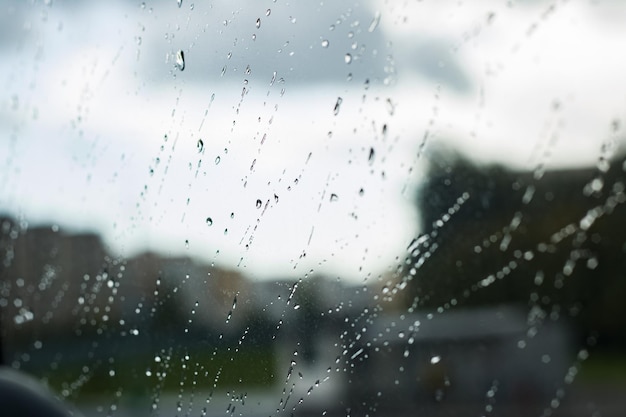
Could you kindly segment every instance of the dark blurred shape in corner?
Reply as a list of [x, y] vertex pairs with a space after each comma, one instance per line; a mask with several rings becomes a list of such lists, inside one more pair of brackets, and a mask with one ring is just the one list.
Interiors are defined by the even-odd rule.
[[36, 380], [20, 372], [7, 368], [0, 368], [0, 409], [3, 416], [8, 417], [61, 417], [76, 416], [77, 414], [71, 412], [60, 400], [56, 398], [49, 392]]

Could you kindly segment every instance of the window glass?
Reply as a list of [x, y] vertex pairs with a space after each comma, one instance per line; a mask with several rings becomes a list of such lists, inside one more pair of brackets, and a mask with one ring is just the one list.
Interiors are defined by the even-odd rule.
[[620, 392], [625, 383], [626, 261], [624, 112], [626, 108], [624, 4], [617, 1], [315, 1], [119, 1], [101, 2], [10, 0], [0, 4], [0, 358], [0, 380], [28, 376], [67, 407], [86, 416], [309, 415], [383, 416], [394, 415], [618, 415], [625, 405]]

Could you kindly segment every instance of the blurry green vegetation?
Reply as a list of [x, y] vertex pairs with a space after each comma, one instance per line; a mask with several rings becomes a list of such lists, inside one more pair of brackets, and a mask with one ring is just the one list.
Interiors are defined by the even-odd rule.
[[[237, 351], [229, 350], [216, 350], [209, 348], [188, 353], [179, 348], [175, 352], [152, 355], [128, 356], [117, 358], [114, 362], [106, 361], [94, 361], [90, 363], [80, 360], [70, 363], [65, 363], [56, 370], [50, 371], [32, 369], [30, 372], [45, 376], [51, 389], [60, 393], [69, 388], [72, 396], [80, 394], [80, 397], [93, 395], [102, 396], [113, 395], [121, 388], [138, 396], [147, 396], [157, 391], [173, 391], [192, 388], [205, 391], [244, 388], [248, 389], [269, 386], [275, 382], [276, 356], [274, 350], [268, 347], [258, 348], [248, 347]], [[81, 380], [83, 374], [85, 381], [80, 387], [71, 390], [72, 384]]]
[[617, 352], [599, 352], [591, 355], [581, 368], [578, 378], [582, 382], [601, 384], [615, 384], [617, 383], [626, 384], [626, 355], [622, 352]]
[[564, 320], [574, 327], [578, 339], [581, 343], [608, 349], [626, 346], [626, 228], [625, 165], [623, 157], [599, 162], [597, 167], [556, 171], [514, 171], [498, 165], [484, 166], [476, 164], [454, 153], [441, 152], [433, 157], [427, 179], [419, 191], [416, 203], [422, 220], [422, 240], [412, 244], [404, 270], [405, 276], [410, 276], [404, 306], [427, 309], [513, 304], [542, 310], [542, 320]]

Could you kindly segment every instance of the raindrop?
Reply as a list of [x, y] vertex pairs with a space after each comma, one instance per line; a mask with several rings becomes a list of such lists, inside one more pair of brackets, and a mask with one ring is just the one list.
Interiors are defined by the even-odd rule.
[[346, 64], [350, 64], [352, 61], [352, 55], [350, 53], [346, 53], [344, 57], [344, 61]]
[[340, 97], [338, 97], [333, 110], [335, 116], [338, 115], [343, 99]]
[[368, 160], [370, 164], [373, 163], [375, 155], [375, 151], [373, 147], [371, 147], [369, 153]]
[[594, 270], [598, 265], [598, 261], [597, 258], [593, 257], [588, 259], [586, 264], [588, 269]]
[[257, 29], [260, 28], [261, 24], [261, 22], [260, 18], [257, 18], [256, 23], [256, 27]]
[[206, 219], [206, 223], [209, 227], [210, 226], [213, 224], [213, 221], [211, 217], [207, 217]]
[[177, 0], [177, 4], [179, 8], [182, 6], [183, 0]]
[[435, 401], [440, 402], [442, 401], [444, 397], [444, 393], [442, 389], [437, 389], [435, 392]]
[[387, 110], [392, 117], [395, 111], [395, 106], [389, 97], [386, 101], [387, 106]]
[[330, 200], [331, 202], [335, 202], [338, 201], [338, 195], [334, 193], [331, 193]]
[[327, 39], [323, 39], [325, 40], [322, 40], [321, 45], [322, 47], [327, 48], [329, 45], [329, 41]]
[[381, 16], [380, 12], [377, 11], [368, 29], [368, 32], [372, 32], [378, 27], [380, 20]]
[[184, 53], [182, 50], [178, 50], [176, 54], [176, 67], [181, 71], [183, 71], [185, 68], [185, 62]]
[[262, 205], [262, 201], [259, 199], [257, 199], [256, 202], [256, 208], [259, 209], [260, 209]]
[[220, 156], [216, 156], [215, 161], [215, 165], [218, 165], [219, 164], [221, 160]]
[[432, 364], [436, 364], [440, 362], [441, 361], [441, 357], [438, 355], [436, 355], [431, 357], [430, 362]]
[[197, 144], [198, 153], [200, 153], [202, 152], [204, 148], [204, 144], [202, 139], [198, 139]]
[[270, 16], [271, 12], [271, 9], [268, 8], [266, 11], [265, 15], [268, 16]]

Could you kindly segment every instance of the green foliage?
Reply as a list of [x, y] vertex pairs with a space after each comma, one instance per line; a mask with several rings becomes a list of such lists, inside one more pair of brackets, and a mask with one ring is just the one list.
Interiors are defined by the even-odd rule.
[[442, 154], [433, 159], [427, 180], [418, 192], [417, 205], [422, 221], [423, 242], [411, 249], [413, 253], [407, 259], [406, 274], [414, 268], [405, 303], [423, 309], [446, 308], [452, 305], [473, 306], [511, 304], [537, 306], [557, 318], [564, 316], [576, 325], [582, 337], [597, 333], [599, 343], [626, 345], [626, 335], [622, 332], [626, 325], [626, 245], [626, 199], [623, 192], [625, 175], [622, 160], [613, 160], [607, 170], [594, 168], [539, 172], [513, 171], [500, 166], [480, 166], [457, 155]]
[[[70, 396], [80, 393], [80, 397], [94, 395], [114, 395], [119, 389], [132, 390], [136, 396], [148, 396], [157, 391], [174, 391], [193, 388], [205, 391], [265, 387], [273, 384], [275, 379], [276, 357], [273, 349], [248, 347], [236, 351], [232, 349], [216, 349], [197, 350], [192, 353], [186, 353], [179, 347], [175, 352], [155, 355], [125, 356], [112, 362], [99, 360], [86, 365], [81, 361], [67, 363], [53, 372], [38, 370], [30, 370], [36, 374], [47, 374], [47, 383], [53, 391], [60, 393], [70, 388]], [[84, 383], [74, 384], [83, 379]]]

